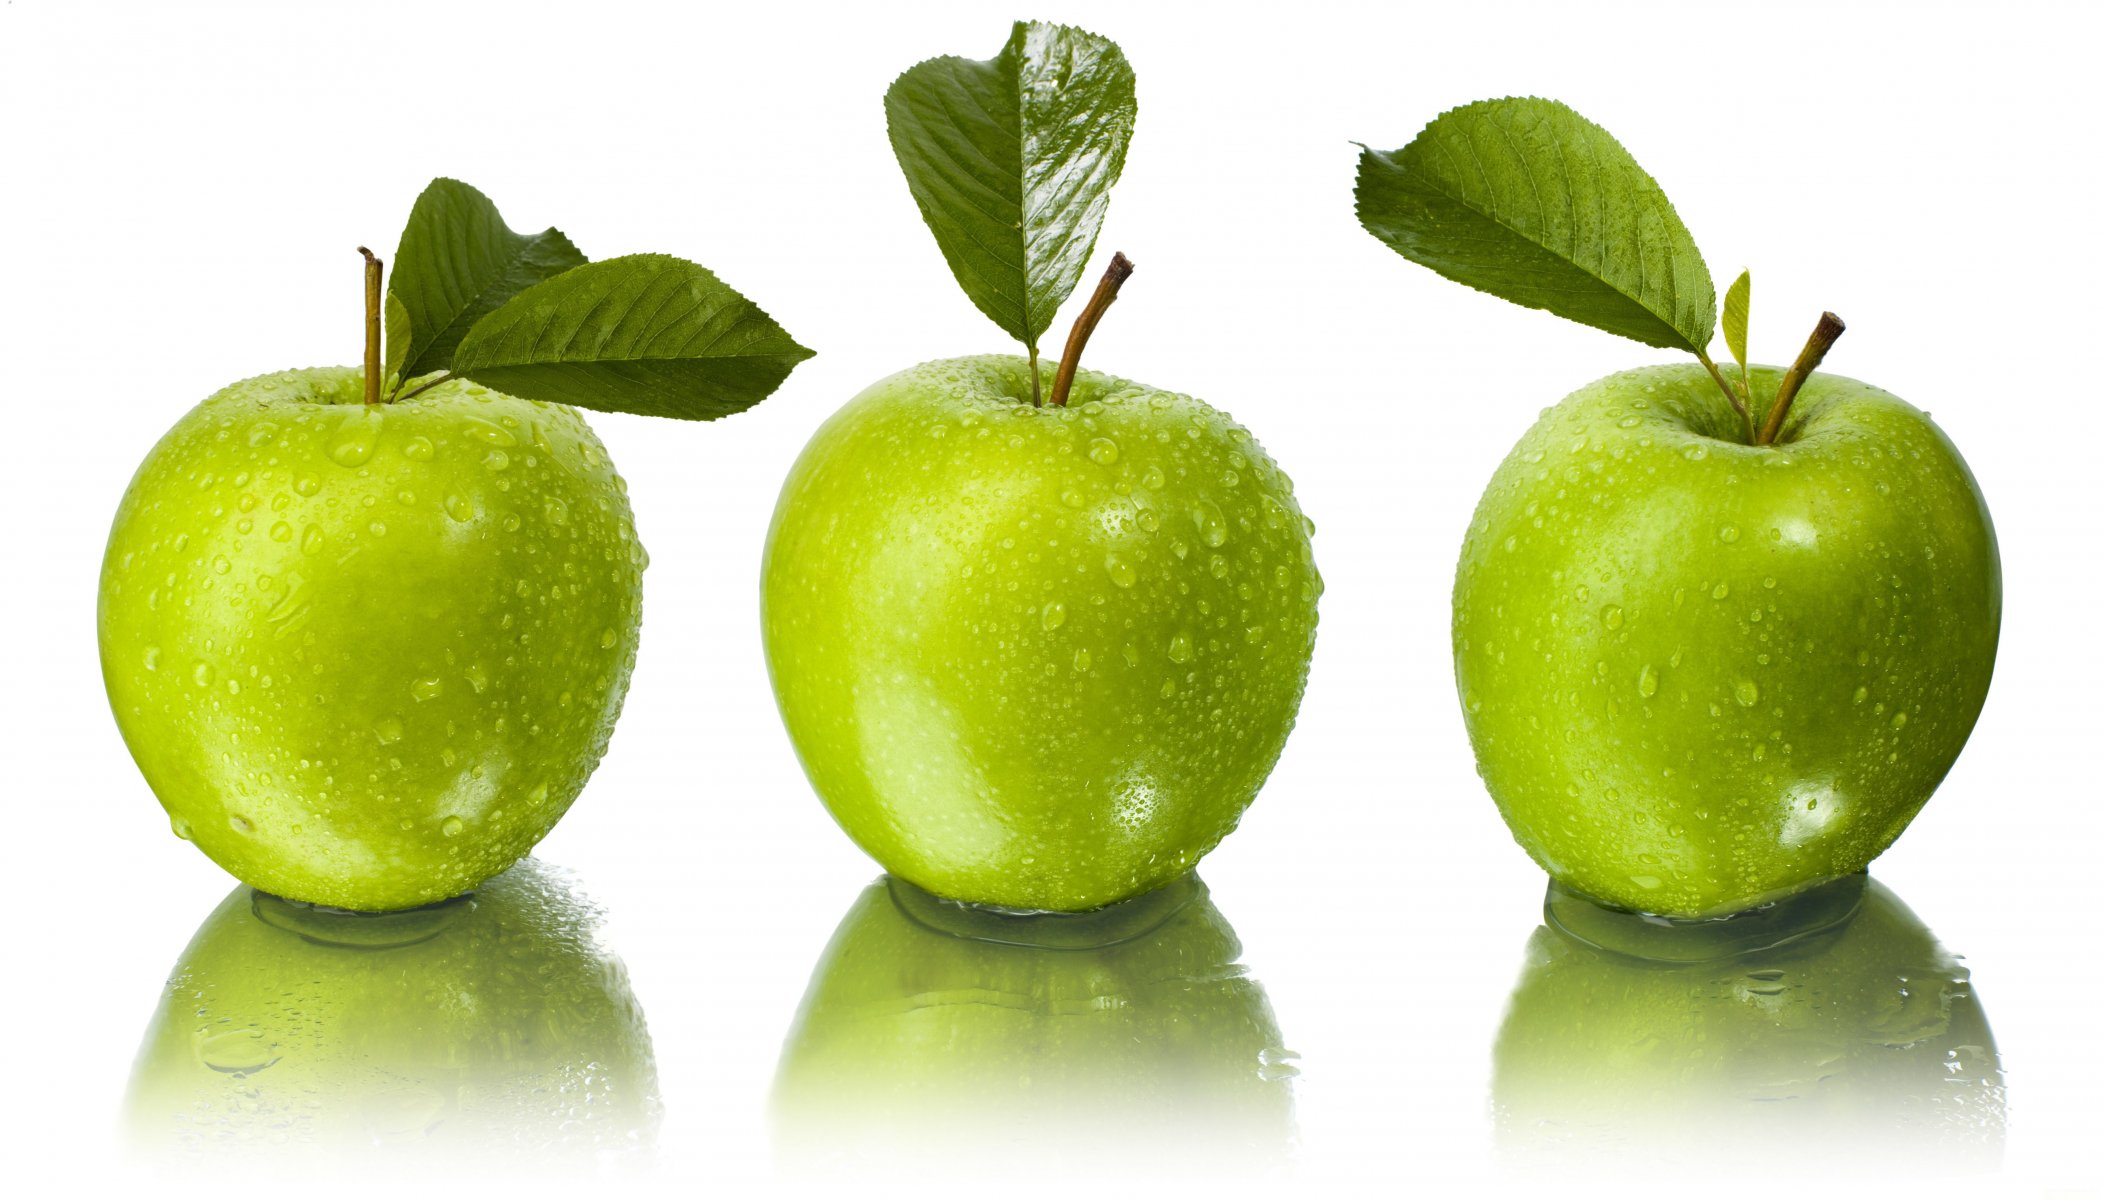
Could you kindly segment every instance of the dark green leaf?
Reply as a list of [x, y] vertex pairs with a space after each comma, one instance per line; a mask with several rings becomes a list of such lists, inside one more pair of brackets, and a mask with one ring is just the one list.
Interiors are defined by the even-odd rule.
[[1724, 300], [1722, 320], [1722, 329], [1728, 348], [1743, 372], [1747, 364], [1747, 333], [1750, 310], [1750, 271], [1742, 271], [1741, 275], [1728, 287]]
[[596, 410], [704, 420], [744, 411], [774, 391], [797, 364], [812, 355], [760, 309], [700, 265], [670, 256], [644, 254], [621, 257], [578, 267], [523, 291], [469, 329], [453, 356], [451, 371], [505, 393]]
[[1613, 137], [1566, 106], [1546, 99], [1516, 98], [1473, 103], [1442, 114], [1405, 148], [1387, 153], [1366, 150], [1361, 157], [1356, 193], [1358, 216], [1368, 231], [1401, 254], [1457, 282], [1647, 344], [1702, 352], [1712, 337], [1716, 321], [1715, 289], [1698, 248], [1657, 184]]
[[451, 179], [433, 180], [416, 200], [391, 265], [386, 310], [387, 373], [402, 380], [448, 367], [461, 339], [476, 322], [525, 289], [588, 260], [554, 227], [528, 237], [507, 229], [492, 201], [471, 186]]
[[895, 80], [884, 97], [890, 140], [915, 200], [959, 283], [975, 305], [998, 325], [1033, 349], [1078, 281], [1090, 257], [1107, 208], [1109, 189], [1121, 173], [1136, 114], [1135, 77], [1120, 49], [1106, 38], [1064, 26], [1018, 22], [999, 56], [988, 62], [946, 56], [922, 62]]

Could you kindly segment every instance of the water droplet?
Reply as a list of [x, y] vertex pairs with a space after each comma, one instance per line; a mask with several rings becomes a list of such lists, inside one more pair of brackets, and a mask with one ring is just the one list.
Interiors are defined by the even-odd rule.
[[1739, 679], [1734, 687], [1734, 697], [1740, 706], [1751, 707], [1760, 700], [1760, 690], [1757, 684], [1751, 679]]
[[192, 673], [193, 680], [196, 685], [202, 687], [209, 687], [214, 681], [216, 677], [215, 668], [208, 662], [200, 661], [195, 666]]
[[403, 448], [403, 456], [411, 460], [421, 462], [429, 461], [435, 456], [435, 447], [428, 438], [419, 435], [409, 438]]
[[1705, 447], [1698, 445], [1691, 445], [1683, 450], [1683, 457], [1691, 461], [1700, 461], [1706, 458], [1708, 452]]
[[1714, 599], [1721, 600], [1727, 598], [1730, 592], [1729, 584], [1720, 582], [1712, 589], [1711, 594]]
[[234, 832], [245, 835], [253, 832], [253, 823], [244, 816], [236, 814], [229, 816], [228, 822], [230, 827]]
[[143, 665], [147, 671], [157, 671], [162, 652], [158, 646], [149, 645], [145, 649], [143, 655]]
[[1153, 533], [1159, 529], [1159, 519], [1156, 513], [1150, 509], [1143, 509], [1137, 514], [1136, 523], [1142, 531]]
[[1165, 699], [1171, 698], [1177, 693], [1177, 683], [1172, 677], [1171, 679], [1165, 679], [1160, 690], [1161, 697]]
[[1180, 664], [1188, 663], [1193, 656], [1193, 645], [1191, 637], [1187, 632], [1179, 631], [1170, 640], [1167, 650], [1168, 657], [1173, 662]]
[[327, 452], [331, 460], [344, 467], [358, 467], [370, 460], [376, 446], [383, 415], [381, 406], [360, 404], [356, 411], [349, 413], [339, 425]]
[[1655, 665], [1647, 664], [1642, 669], [1638, 680], [1637, 689], [1641, 697], [1648, 699], [1655, 696], [1659, 687], [1659, 673]]
[[1208, 547], [1218, 548], [1225, 544], [1229, 537], [1229, 529], [1226, 519], [1218, 508], [1209, 502], [1202, 501], [1193, 509], [1193, 517], [1202, 538]]
[[1052, 631], [1064, 624], [1067, 616], [1067, 607], [1063, 601], [1054, 600], [1045, 604], [1041, 611], [1041, 625], [1044, 630]]
[[317, 494], [321, 487], [320, 480], [314, 475], [303, 475], [297, 478], [293, 486], [295, 491], [302, 497], [311, 497]]
[[251, 1075], [267, 1068], [277, 1061], [279, 1056], [260, 1031], [252, 1028], [227, 1031], [199, 1032], [196, 1047], [198, 1060], [210, 1070], [238, 1077]]
[[1719, 528], [1717, 536], [1722, 541], [1726, 543], [1734, 543], [1740, 539], [1740, 531], [1735, 525], [1725, 524]]
[[385, 745], [397, 742], [404, 736], [404, 725], [397, 717], [389, 716], [377, 722], [374, 727], [374, 733], [381, 744]]
[[619, 638], [618, 632], [613, 627], [608, 627], [601, 632], [600, 645], [601, 649], [612, 649], [618, 644]]
[[414, 681], [410, 689], [414, 699], [419, 702], [423, 702], [435, 699], [443, 694], [443, 681], [437, 677], [426, 677]]
[[1908, 714], [1904, 711], [1896, 712], [1890, 723], [1892, 728], [1896, 731], [1904, 728], [1908, 720]]
[[489, 681], [486, 670], [479, 664], [471, 664], [464, 673], [473, 690], [478, 694], [483, 693], [487, 688]]
[[1110, 553], [1105, 560], [1105, 568], [1113, 584], [1121, 588], [1130, 588], [1137, 582], [1137, 572], [1132, 565], [1116, 553]]
[[214, 573], [222, 575], [229, 573], [231, 564], [228, 558], [222, 555], [215, 556], [211, 563], [211, 567]]
[[1865, 702], [1868, 696], [1868, 690], [1866, 686], [1860, 686], [1853, 692], [1852, 703], [1859, 705]]
[[472, 503], [465, 498], [456, 494], [447, 494], [442, 501], [444, 510], [451, 519], [461, 522], [467, 522], [474, 517], [474, 509]]
[[324, 543], [324, 536], [318, 524], [309, 524], [304, 533], [301, 540], [301, 548], [303, 552], [310, 554], [318, 552]]
[[443, 836], [448, 838], [457, 837], [465, 830], [465, 823], [459, 816], [449, 816], [441, 823], [440, 830]]
[[1631, 883], [1640, 888], [1647, 890], [1655, 890], [1661, 886], [1662, 882], [1657, 876], [1648, 875], [1633, 875], [1629, 877]]
[[1141, 480], [1142, 486], [1151, 489], [1160, 489], [1166, 485], [1166, 479], [1159, 467], [1150, 465], [1143, 474]]
[[1085, 500], [1081, 492], [1073, 488], [1067, 488], [1061, 492], [1061, 500], [1064, 505], [1071, 508], [1080, 508], [1084, 505]]
[[505, 448], [515, 447], [518, 443], [516, 437], [509, 431], [497, 424], [478, 418], [469, 418], [462, 423], [464, 431], [494, 447]]
[[294, 532], [293, 526], [289, 522], [279, 521], [274, 523], [269, 531], [269, 535], [272, 540], [281, 543], [289, 542]]
[[1602, 613], [1602, 619], [1605, 626], [1611, 630], [1618, 629], [1623, 625], [1624, 617], [1622, 608], [1617, 605], [1607, 605]]
[[1085, 672], [1089, 670], [1092, 664], [1092, 657], [1087, 649], [1078, 649], [1073, 656], [1073, 666], [1076, 671]]
[[1119, 449], [1115, 442], [1108, 438], [1096, 437], [1089, 441], [1087, 455], [1096, 464], [1108, 466], [1118, 461]]
[[504, 471], [510, 464], [510, 456], [501, 449], [492, 449], [485, 455], [483, 462], [491, 471]]

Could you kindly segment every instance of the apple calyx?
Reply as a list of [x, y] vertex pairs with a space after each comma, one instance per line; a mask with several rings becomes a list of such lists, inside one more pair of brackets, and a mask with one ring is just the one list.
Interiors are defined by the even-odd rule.
[[1794, 397], [1818, 366], [1847, 326], [1839, 317], [1829, 311], [1824, 312], [1807, 342], [1779, 385], [1776, 397], [1755, 439], [1755, 445], [1762, 446], [1772, 445], [1779, 434]]
[[1082, 352], [1095, 328], [1116, 298], [1121, 287], [1134, 270], [1133, 264], [1120, 252], [1114, 252], [1112, 260], [1084, 309], [1077, 317], [1066, 342], [1051, 391], [1050, 402], [1055, 408], [1066, 406]]
[[357, 249], [364, 259], [365, 311], [364, 384], [364, 402], [369, 406], [381, 403], [382, 287], [383, 263], [369, 248], [361, 245]]

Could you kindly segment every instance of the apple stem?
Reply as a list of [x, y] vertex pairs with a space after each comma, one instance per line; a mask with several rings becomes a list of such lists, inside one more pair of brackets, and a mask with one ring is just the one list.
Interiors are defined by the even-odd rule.
[[1832, 312], [1824, 312], [1800, 354], [1788, 370], [1778, 388], [1776, 397], [1756, 440], [1756, 445], [1772, 445], [1779, 434], [1793, 400], [1800, 389], [1818, 367], [1839, 336], [1845, 331], [1845, 323]]
[[1041, 382], [1039, 376], [1039, 347], [1033, 343], [1028, 345], [1029, 372], [1032, 389], [1032, 407], [1042, 407], [1043, 402]]
[[364, 259], [365, 308], [364, 385], [364, 401], [368, 406], [381, 403], [382, 261], [366, 247], [359, 245], [358, 250]]
[[1754, 430], [1752, 419], [1746, 406], [1739, 394], [1725, 379], [1718, 368], [1704, 349], [1696, 349], [1696, 356], [1723, 393], [1743, 422], [1750, 438]]
[[1120, 288], [1134, 270], [1133, 264], [1121, 253], [1114, 253], [1110, 264], [1084, 309], [1077, 318], [1069, 334], [1052, 388], [1051, 403], [1058, 408], [1066, 406], [1081, 354], [1095, 328], [1117, 296]]

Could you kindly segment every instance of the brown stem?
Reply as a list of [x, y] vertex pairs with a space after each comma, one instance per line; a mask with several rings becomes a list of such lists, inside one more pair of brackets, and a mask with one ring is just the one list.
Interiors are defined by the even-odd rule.
[[1065, 407], [1082, 352], [1096, 326], [1117, 296], [1120, 288], [1134, 270], [1133, 264], [1121, 253], [1114, 253], [1113, 259], [1084, 309], [1077, 318], [1071, 330], [1054, 380], [1050, 401], [1055, 407]]
[[382, 261], [363, 245], [358, 251], [364, 258], [365, 308], [364, 387], [364, 403], [375, 406], [381, 399]]
[[1778, 388], [1776, 397], [1756, 440], [1757, 445], [1772, 445], [1781, 429], [1793, 400], [1800, 389], [1818, 367], [1839, 336], [1845, 331], [1845, 323], [1832, 312], [1824, 312], [1797, 359], [1788, 370]]
[[1039, 375], [1039, 349], [1034, 343], [1028, 346], [1028, 363], [1031, 386], [1033, 407], [1043, 407], [1042, 387]]

